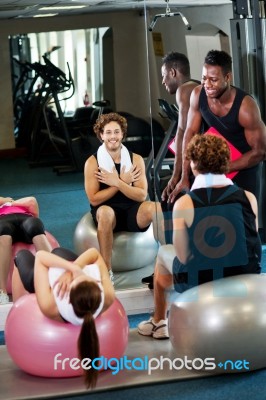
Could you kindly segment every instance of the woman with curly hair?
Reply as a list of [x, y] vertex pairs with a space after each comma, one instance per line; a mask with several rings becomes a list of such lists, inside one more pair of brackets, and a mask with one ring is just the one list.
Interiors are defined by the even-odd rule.
[[253, 193], [243, 190], [236, 185], [224, 175], [229, 170], [230, 156], [230, 150], [225, 140], [210, 134], [194, 135], [187, 148], [186, 157], [190, 164], [195, 180], [190, 191], [175, 202], [173, 213], [173, 245], [165, 245], [160, 247], [156, 261], [154, 283], [154, 295], [155, 309], [154, 316], [147, 321], [141, 322], [138, 327], [138, 333], [158, 339], [168, 338], [167, 309], [166, 289], [174, 285], [176, 292], [180, 293], [190, 288], [206, 282], [234, 275], [260, 273], [261, 245], [258, 230], [258, 210], [256, 198]]
[[101, 254], [107, 266], [111, 279], [113, 279], [111, 261], [113, 242], [113, 232], [121, 231], [136, 232], [143, 232], [147, 230], [155, 214], [155, 203], [150, 201], [145, 201], [147, 197], [147, 183], [144, 160], [140, 155], [130, 152], [122, 143], [127, 131], [127, 122], [124, 117], [116, 113], [110, 113], [108, 114], [102, 114], [97, 120], [94, 126], [94, 131], [102, 144], [94, 155], [88, 158], [85, 164], [85, 189], [91, 208], [91, 213], [97, 229], [97, 235]]

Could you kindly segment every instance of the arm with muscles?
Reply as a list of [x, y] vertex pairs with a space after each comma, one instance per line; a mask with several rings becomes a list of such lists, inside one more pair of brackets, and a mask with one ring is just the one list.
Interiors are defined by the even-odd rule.
[[[146, 200], [147, 194], [147, 181], [145, 173], [145, 166], [144, 161], [142, 157], [134, 153], [133, 156], [133, 164], [134, 166], [131, 172], [132, 179], [131, 181], [132, 185], [128, 183], [121, 179], [115, 169], [111, 173], [103, 169], [97, 173], [97, 177], [99, 181], [109, 186], [114, 187], [121, 192], [127, 197], [133, 200], [138, 202], [142, 202]], [[122, 176], [123, 178], [123, 171]]]
[[184, 190], [188, 190], [190, 186], [189, 178], [190, 170], [190, 163], [185, 157], [187, 146], [190, 141], [194, 135], [200, 132], [201, 122], [202, 122], [202, 118], [201, 114], [199, 110], [199, 97], [201, 86], [197, 86], [193, 91], [191, 95], [189, 113], [188, 111], [187, 126], [184, 135], [182, 146], [182, 172], [180, 181], [177, 184], [175, 188], [172, 192], [169, 197], [169, 201], [173, 202], [178, 194]]
[[261, 119], [260, 111], [257, 104], [254, 99], [250, 96], [246, 96], [243, 100], [240, 108], [239, 115], [239, 121], [240, 125], [244, 127], [245, 133], [245, 137], [248, 143], [251, 148], [251, 150], [244, 154], [236, 160], [231, 162], [230, 167], [230, 172], [237, 171], [255, 166], [260, 162], [265, 159], [266, 151], [266, 130], [265, 125]]
[[192, 224], [194, 216], [194, 209], [193, 204], [191, 199], [189, 195], [185, 195], [178, 199], [175, 203], [173, 211], [173, 244], [175, 251], [177, 257], [182, 264], [185, 264], [192, 259], [193, 255], [192, 255], [190, 250], [188, 233], [187, 229]]
[[91, 156], [86, 162], [84, 167], [85, 189], [89, 202], [94, 206], [100, 205], [114, 196], [118, 191], [118, 187], [111, 186], [105, 189], [100, 190], [100, 186], [99, 179], [97, 178], [99, 171], [97, 161], [95, 157]]
[[190, 98], [192, 90], [194, 86], [184, 84], [177, 90], [176, 95], [176, 103], [178, 106], [179, 111], [178, 124], [175, 138], [176, 152], [175, 154], [174, 165], [172, 176], [162, 194], [162, 200], [166, 200], [174, 189], [181, 177], [182, 165], [182, 147], [184, 135], [187, 123], [187, 119], [190, 103]]

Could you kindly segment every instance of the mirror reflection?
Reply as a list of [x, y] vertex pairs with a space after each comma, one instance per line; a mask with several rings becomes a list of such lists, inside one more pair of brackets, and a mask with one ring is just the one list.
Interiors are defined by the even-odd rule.
[[[146, 36], [147, 32], [146, 20], [142, 13], [132, 16], [141, 27], [135, 39], [135, 45], [131, 48], [130, 65], [124, 57], [116, 61], [113, 54], [115, 50], [128, 46], [128, 37], [122, 45], [120, 36], [118, 44], [114, 39], [117, 35], [115, 26], [73, 30], [30, 33], [10, 37], [12, 60], [12, 69], [14, 101], [15, 137], [17, 147], [24, 146], [28, 149], [29, 164], [32, 168], [50, 164], [59, 175], [71, 171], [83, 172], [84, 161], [97, 150], [99, 143], [92, 130], [93, 125], [99, 115], [111, 111], [115, 111], [126, 117], [128, 124], [127, 136], [125, 143], [129, 150], [145, 158], [149, 156], [153, 159], [153, 143], [159, 148], [165, 132], [159, 121], [150, 117]], [[122, 274], [121, 263], [117, 267], [118, 282], [122, 288], [140, 286], [142, 277], [152, 272], [157, 245], [151, 244], [151, 250], [145, 249], [147, 238], [143, 242], [143, 251], [142, 264], [139, 259], [137, 247], [135, 256], [130, 256], [129, 266], [134, 264], [132, 270], [138, 270], [134, 277], [129, 268], [126, 274]], [[133, 76], [126, 79], [117, 78], [117, 71], [122, 64], [124, 74], [128, 70], [134, 71]], [[124, 259], [125, 253], [123, 241], [115, 258]], [[141, 63], [136, 65], [131, 62], [137, 58]], [[137, 94], [138, 102], [131, 101]], [[154, 138], [151, 137], [151, 125], [153, 128]], [[147, 236], [152, 238], [152, 229]], [[122, 88], [116, 89], [120, 83]], [[141, 85], [143, 89], [139, 95]]]
[[[114, 107], [114, 87], [108, 83], [114, 81], [112, 62], [112, 28], [93, 28], [88, 30], [77, 30], [73, 31], [33, 33], [26, 35], [18, 35], [10, 38], [10, 44], [12, 60], [12, 73], [15, 131], [16, 146], [27, 146], [31, 166], [40, 164], [43, 160], [47, 145], [51, 145], [54, 150], [54, 161], [59, 162], [63, 160], [70, 163], [69, 169], [82, 171], [87, 154], [95, 151], [99, 144], [93, 133], [92, 127], [100, 113], [111, 111]], [[104, 74], [103, 61], [108, 55], [110, 68]], [[106, 97], [113, 100], [100, 100]], [[107, 82], [107, 88], [104, 87], [103, 82]]]
[[[62, 173], [71, 170], [82, 172], [84, 161], [88, 155], [93, 153], [98, 145], [95, 135], [87, 136], [87, 117], [90, 111], [102, 112], [105, 107], [122, 113], [131, 120], [132, 132], [128, 136], [127, 145], [129, 149], [151, 160], [151, 170], [155, 164], [157, 169], [148, 174], [149, 181], [153, 185], [153, 176], [166, 175], [165, 182], [171, 175], [173, 157], [165, 146], [166, 153], [154, 164], [153, 159], [158, 153], [169, 127], [174, 131], [171, 120], [157, 99], [164, 99], [170, 104], [175, 104], [175, 96], [169, 94], [162, 85], [161, 66], [163, 56], [173, 50], [186, 54], [190, 61], [192, 78], [199, 79], [201, 75], [201, 60], [210, 47], [227, 49], [230, 35], [229, 20], [232, 14], [232, 6], [219, 6], [225, 18], [215, 25], [208, 23], [216, 12], [214, 7], [208, 7], [208, 14], [202, 12], [202, 7], [182, 8], [182, 15], [186, 16], [192, 28], [189, 32], [181, 18], [162, 18], [150, 33], [148, 28], [154, 17], [166, 9], [134, 11], [118, 13], [99, 14], [61, 19], [59, 24], [57, 19], [27, 23], [27, 28], [19, 21], [13, 27], [11, 21], [9, 28], [4, 30], [16, 38], [15, 32], [21, 32], [30, 39], [31, 63], [45, 63], [41, 56], [46, 55], [46, 66], [52, 64], [62, 72], [67, 87], [74, 81], [75, 91], [72, 86], [65, 93], [58, 93], [59, 108], [55, 99], [45, 91], [45, 112], [41, 111], [37, 121], [42, 121], [41, 132], [42, 146], [33, 142], [30, 154], [31, 166], [41, 165], [47, 163], [45, 145], [50, 149], [57, 160], [52, 160], [52, 167], [58, 167], [55, 172]], [[82, 120], [81, 113], [86, 117], [85, 132], [86, 140], [84, 141], [83, 121], [76, 130], [75, 113], [78, 109], [80, 113], [78, 120]], [[35, 81], [33, 91], [37, 98], [44, 88], [39, 80]], [[159, 198], [162, 187], [155, 193], [152, 185], [149, 197]], [[61, 109], [66, 126], [57, 123]], [[145, 130], [140, 136], [139, 120]], [[109, 100], [106, 104], [99, 103], [93, 106], [94, 102]], [[168, 158], [172, 158], [170, 164], [164, 161]], [[57, 142], [53, 135], [57, 132]], [[25, 141], [29, 140], [27, 131]], [[81, 213], [86, 212], [85, 205]], [[8, 117], [3, 114], [3, 121]], [[226, 45], [223, 37], [227, 37]], [[66, 130], [69, 136], [66, 140]]]

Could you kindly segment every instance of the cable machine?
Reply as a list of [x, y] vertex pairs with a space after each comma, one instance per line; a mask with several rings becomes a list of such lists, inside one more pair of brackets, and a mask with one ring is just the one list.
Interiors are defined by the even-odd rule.
[[[230, 22], [231, 34], [232, 52], [234, 79], [234, 84], [251, 94], [256, 100], [259, 106], [264, 123], [265, 123], [266, 113], [265, 105], [266, 71], [266, 19], [265, 21], [266, 7], [265, 0], [261, 1], [257, 0], [232, 0], [233, 6], [233, 11], [234, 15]], [[265, 209], [266, 193], [266, 167], [264, 162], [262, 167], [261, 178], [262, 183], [259, 204], [259, 229], [262, 241], [266, 243], [266, 213]]]
[[191, 26], [187, 20], [187, 18], [180, 12], [171, 12], [171, 10], [169, 4], [169, 0], [165, 0], [166, 2], [166, 9], [165, 13], [161, 14], [156, 14], [151, 22], [149, 27], [149, 31], [153, 31], [153, 27], [154, 28], [157, 21], [160, 18], [170, 17], [181, 16], [183, 22], [187, 29], [187, 30], [191, 30]]

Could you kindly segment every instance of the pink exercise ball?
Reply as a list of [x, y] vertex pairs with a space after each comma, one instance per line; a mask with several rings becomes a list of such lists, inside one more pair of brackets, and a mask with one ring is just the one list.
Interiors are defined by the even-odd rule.
[[[75, 326], [69, 323], [63, 323], [51, 320], [44, 316], [40, 310], [34, 293], [22, 297], [16, 301], [9, 313], [7, 318], [5, 330], [5, 337], [7, 349], [10, 356], [16, 365], [24, 371], [32, 375], [44, 377], [72, 377], [82, 375], [82, 370], [71, 368], [69, 360], [77, 358], [77, 341], [80, 330], [80, 326]], [[100, 346], [100, 355], [109, 359], [114, 357], [119, 358], [123, 356], [128, 342], [128, 320], [123, 306], [116, 298], [114, 302], [106, 311], [96, 318], [96, 329], [98, 334]], [[68, 360], [64, 363], [61, 362], [68, 357]], [[57, 358], [57, 362], [54, 361], [57, 354]]]
[[[14, 259], [18, 251], [19, 251], [23, 249], [27, 249], [31, 251], [35, 255], [36, 251], [34, 244], [29, 244], [21, 242], [18, 242], [13, 244], [12, 249], [12, 255], [9, 272], [7, 284], [7, 291], [10, 295], [12, 292], [12, 277], [14, 266]], [[59, 247], [59, 243], [57, 241], [50, 233], [46, 231], [46, 235], [50, 244], [51, 244], [52, 248], [54, 248]]]

